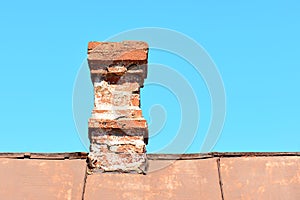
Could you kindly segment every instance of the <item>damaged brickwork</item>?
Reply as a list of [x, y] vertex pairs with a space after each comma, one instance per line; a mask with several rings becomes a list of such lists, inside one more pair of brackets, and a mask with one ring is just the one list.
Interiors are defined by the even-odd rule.
[[91, 172], [146, 173], [147, 168], [146, 145], [148, 138], [147, 121], [143, 118], [140, 106], [140, 88], [142, 87], [147, 74], [148, 45], [144, 42], [136, 41], [124, 41], [122, 42], [90, 42], [88, 45], [88, 62], [91, 74], [91, 79], [94, 86], [94, 108], [88, 123], [89, 127], [90, 151], [88, 159], [88, 165]]

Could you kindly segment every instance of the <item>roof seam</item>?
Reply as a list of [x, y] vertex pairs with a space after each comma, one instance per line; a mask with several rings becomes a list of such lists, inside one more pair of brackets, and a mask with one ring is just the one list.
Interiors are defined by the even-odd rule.
[[222, 200], [224, 200], [223, 185], [222, 176], [221, 175], [220, 162], [220, 158], [219, 158], [215, 161], [217, 162], [217, 166], [218, 176], [220, 189], [221, 195]]
[[85, 172], [85, 176], [83, 182], [84, 180], [83, 185], [82, 198], [82, 200], [84, 200], [85, 193], [86, 187], [87, 177], [88, 173], [87, 175], [88, 166], [86, 166]]

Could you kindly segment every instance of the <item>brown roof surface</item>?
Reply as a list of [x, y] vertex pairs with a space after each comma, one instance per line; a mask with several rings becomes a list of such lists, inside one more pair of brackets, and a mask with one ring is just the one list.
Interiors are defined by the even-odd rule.
[[0, 158], [0, 199], [7, 200], [17, 200], [21, 199], [40, 200], [55, 199], [78, 200], [82, 199], [86, 169], [86, 164], [85, 160], [57, 160], [35, 159], [18, 159]]
[[176, 162], [164, 160], [154, 160], [150, 161], [150, 173], [146, 175], [132, 174], [96, 174], [88, 176], [86, 186], [85, 195], [85, 199], [92, 200], [97, 196], [103, 199], [154, 199], [152, 200], [161, 199], [221, 199], [221, 194], [220, 190], [216, 158], [211, 159], [201, 160], [181, 160]]
[[138, 199], [263, 199], [300, 199], [300, 152], [296, 153], [224, 153], [190, 154], [179, 155], [155, 154], [148, 155], [150, 164], [148, 175], [128, 174], [98, 174], [86, 175], [86, 153], [35, 154], [31, 153], [0, 153], [0, 199], [69, 199]]
[[296, 156], [292, 156], [290, 157], [264, 157], [242, 158], [224, 158], [220, 160], [221, 180], [222, 178], [224, 199], [296, 199], [300, 199], [300, 159]]

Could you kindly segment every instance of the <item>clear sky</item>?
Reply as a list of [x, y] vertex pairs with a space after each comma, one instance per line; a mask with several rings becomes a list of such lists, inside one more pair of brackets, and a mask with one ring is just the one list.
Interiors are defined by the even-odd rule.
[[[74, 122], [72, 105], [74, 85], [79, 70], [85, 68], [87, 41], [103, 41], [121, 32], [143, 27], [159, 27], [177, 31], [191, 38], [205, 49], [215, 64], [223, 81], [226, 97], [226, 117], [221, 136], [212, 151], [300, 151], [300, 77], [300, 2], [295, 0], [269, 1], [180, 1], [121, 1], [117, 2], [107, 1], [32, 1], [1, 1], [0, 6], [0, 92], [0, 152], [48, 152], [87, 151], [83, 133], [78, 133]], [[182, 114], [180, 98], [189, 94], [177, 94], [169, 88], [148, 82], [142, 90], [142, 107], [145, 117], [149, 122], [151, 139], [147, 149], [151, 153], [156, 152], [171, 144], [184, 120], [194, 124], [195, 117], [181, 119]], [[210, 122], [212, 108], [210, 96], [206, 83], [187, 61], [169, 52], [150, 48], [149, 61], [153, 66], [149, 71], [149, 80], [153, 80], [161, 68], [154, 63], [166, 66], [181, 76], [194, 91], [199, 111], [200, 120], [196, 133], [186, 132], [187, 136], [195, 133], [196, 136], [186, 152], [199, 152]], [[91, 98], [91, 90], [82, 94], [82, 101]], [[175, 144], [168, 153], [177, 153]], [[171, 81], [169, 73], [159, 73]], [[92, 105], [91, 101], [83, 105]]]

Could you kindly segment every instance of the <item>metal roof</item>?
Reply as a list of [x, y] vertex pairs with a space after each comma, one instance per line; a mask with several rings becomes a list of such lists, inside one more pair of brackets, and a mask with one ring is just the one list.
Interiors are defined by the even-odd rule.
[[227, 153], [187, 154], [180, 155], [172, 154], [148, 154], [150, 163], [147, 175], [131, 174], [96, 174], [88, 175], [86, 168], [86, 153], [55, 153], [51, 154], [35, 153], [0, 153], [0, 199], [76, 199], [84, 199], [88, 200], [99, 199], [195, 199], [300, 199], [300, 153], [272, 152], [268, 153], [258, 152], [235, 153], [237, 152]]

